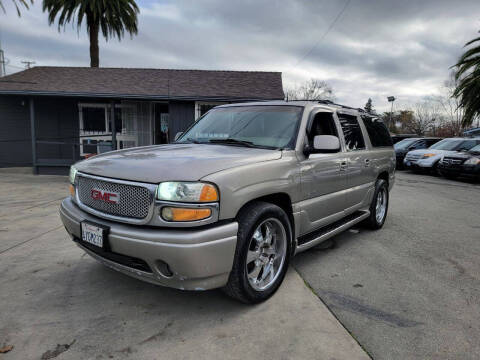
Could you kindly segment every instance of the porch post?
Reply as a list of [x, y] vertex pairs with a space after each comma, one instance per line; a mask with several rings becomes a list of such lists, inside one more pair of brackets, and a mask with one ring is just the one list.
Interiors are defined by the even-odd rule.
[[36, 147], [36, 140], [35, 121], [34, 100], [32, 96], [29, 100], [30, 119], [31, 133], [32, 158], [33, 172], [34, 174], [38, 174], [37, 160]]
[[111, 101], [110, 112], [111, 125], [112, 137], [112, 150], [117, 150], [116, 130], [115, 108], [115, 101], [113, 100]]

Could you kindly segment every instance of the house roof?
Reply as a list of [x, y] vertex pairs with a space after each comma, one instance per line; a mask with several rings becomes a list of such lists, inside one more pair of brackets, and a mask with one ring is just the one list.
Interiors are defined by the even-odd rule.
[[126, 68], [98, 68], [76, 67], [42, 67], [33, 68], [0, 78], [0, 94], [17, 94], [40, 95], [110, 97], [121, 98], [164, 99], [190, 99], [199, 100], [204, 99], [215, 100], [262, 100], [283, 99], [282, 79], [280, 72], [186, 70]]

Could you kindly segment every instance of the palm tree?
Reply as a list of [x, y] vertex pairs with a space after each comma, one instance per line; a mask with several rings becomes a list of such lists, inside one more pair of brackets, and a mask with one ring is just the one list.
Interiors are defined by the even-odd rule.
[[466, 47], [474, 44], [477, 45], [468, 49], [460, 58], [457, 64], [453, 66], [456, 68], [455, 78], [459, 82], [453, 94], [453, 95], [459, 99], [459, 107], [464, 108], [464, 115], [462, 125], [465, 127], [469, 126], [473, 123], [474, 119], [480, 117], [480, 44], [475, 44], [480, 41], [480, 36], [464, 44]]
[[[28, 0], [12, 0], [16, 8], [18, 16], [21, 16], [20, 9], [18, 5], [20, 4], [24, 6], [28, 9], [29, 9], [29, 7]], [[5, 12], [6, 12], [4, 6], [2, 2], [2, 0], [0, 0], [0, 8]], [[30, 3], [33, 4], [33, 0], [30, 0]]]
[[76, 17], [76, 25], [79, 30], [84, 19], [86, 19], [87, 31], [89, 35], [90, 43], [90, 53], [91, 67], [99, 67], [99, 52], [98, 37], [100, 29], [106, 40], [115, 36], [121, 40], [126, 30], [131, 36], [138, 33], [137, 24], [137, 15], [139, 12], [139, 8], [134, 0], [43, 0], [43, 11], [49, 11], [48, 19], [50, 25], [54, 23], [58, 14], [58, 28], [59, 30]]

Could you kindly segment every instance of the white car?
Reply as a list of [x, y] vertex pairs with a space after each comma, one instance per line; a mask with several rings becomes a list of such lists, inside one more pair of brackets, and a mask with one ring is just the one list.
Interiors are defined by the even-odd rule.
[[415, 170], [421, 170], [427, 172], [435, 172], [438, 163], [444, 155], [454, 153], [457, 151], [467, 151], [480, 143], [480, 137], [473, 138], [448, 138], [438, 142], [426, 149], [415, 150], [408, 152], [404, 160], [404, 164], [405, 168]]

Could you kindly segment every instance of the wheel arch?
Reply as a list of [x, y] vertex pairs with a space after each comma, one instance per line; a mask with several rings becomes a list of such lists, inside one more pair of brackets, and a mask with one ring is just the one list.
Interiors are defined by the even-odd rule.
[[274, 193], [266, 195], [261, 196], [250, 200], [243, 204], [239, 210], [236, 215], [236, 219], [241, 211], [247, 206], [254, 202], [258, 201], [267, 202], [278, 206], [285, 211], [289, 220], [290, 220], [292, 242], [294, 242], [295, 234], [295, 223], [293, 215], [293, 210], [291, 198], [289, 194], [282, 192], [277, 192], [279, 193]]

